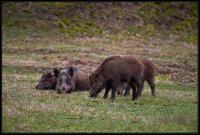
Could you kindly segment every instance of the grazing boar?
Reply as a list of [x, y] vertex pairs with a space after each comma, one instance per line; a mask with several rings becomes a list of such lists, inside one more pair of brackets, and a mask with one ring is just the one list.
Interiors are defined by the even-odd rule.
[[42, 76], [41, 77], [41, 78], [38, 84], [35, 88], [38, 90], [54, 89], [56, 88], [57, 80], [60, 70], [61, 69], [55, 68], [52, 70], [51, 70], [44, 72]]
[[89, 80], [88, 76], [81, 73], [76, 67], [72, 66], [67, 66], [62, 70], [61, 70], [57, 80], [56, 90], [57, 89], [59, 93], [70, 93], [74, 91], [81, 91], [88, 90], [90, 89]]
[[[144, 85], [144, 81], [147, 81], [151, 89], [151, 92], [152, 96], [155, 96], [155, 76], [157, 72], [157, 66], [152, 61], [144, 59], [139, 59], [143, 62], [144, 66], [143, 76], [142, 83], [142, 88], [139, 94], [139, 96], [141, 96]], [[130, 92], [131, 86], [129, 85], [127, 85], [126, 88], [124, 95], [124, 96], [129, 95], [129, 90]], [[122, 93], [121, 91], [120, 95]]]
[[[129, 84], [132, 88], [133, 92], [132, 93], [132, 99], [134, 100], [138, 98], [138, 92], [139, 94], [142, 87], [142, 79], [143, 75], [144, 65], [140, 60], [132, 56], [125, 56], [117, 55], [115, 56], [111, 56], [105, 59], [101, 64], [89, 77], [90, 84], [91, 88], [90, 93], [90, 97], [95, 97], [99, 94], [104, 87], [105, 91], [104, 98], [107, 98], [110, 89], [112, 89], [111, 98], [111, 99], [115, 100], [115, 94], [118, 88], [125, 83]], [[133, 88], [137, 86], [137, 89]]]

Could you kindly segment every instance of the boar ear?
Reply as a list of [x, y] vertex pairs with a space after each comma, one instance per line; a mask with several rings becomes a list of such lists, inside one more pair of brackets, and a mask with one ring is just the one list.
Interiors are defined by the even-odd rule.
[[60, 70], [56, 68], [54, 68], [53, 72], [54, 70], [54, 74], [57, 78], [60, 73]]
[[78, 69], [74, 67], [71, 66], [67, 68], [67, 71], [70, 76], [73, 76], [74, 74]]

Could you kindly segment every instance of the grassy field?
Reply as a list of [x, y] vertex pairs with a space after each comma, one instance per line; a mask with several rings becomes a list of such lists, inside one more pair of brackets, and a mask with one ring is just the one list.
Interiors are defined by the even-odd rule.
[[[83, 37], [70, 37], [62, 36], [57, 33], [51, 32], [44, 30], [42, 32], [30, 29], [23, 28], [18, 29], [7, 25], [12, 24], [9, 19], [11, 19], [3, 14], [5, 18], [3, 22], [2, 49], [2, 132], [104, 132], [108, 133], [163, 132], [198, 132], [198, 91], [197, 71], [197, 41], [187, 42], [174, 33], [167, 36], [161, 35], [148, 38], [140, 38], [147, 36], [146, 29], [140, 29], [139, 34], [134, 35], [125, 33], [110, 34], [101, 36]], [[69, 94], [59, 94], [53, 90], [36, 90], [35, 87], [44, 71], [56, 67], [62, 67], [68, 64], [72, 64], [76, 66], [83, 72], [92, 73], [107, 56], [116, 54], [129, 54], [137, 56], [135, 57], [147, 58], [155, 62], [158, 66], [159, 72], [156, 78], [156, 97], [151, 96], [150, 88], [146, 83], [141, 98], [136, 101], [132, 101], [130, 96], [125, 97], [118, 95], [113, 103], [110, 99], [110, 92], [108, 99], [103, 99], [104, 90], [96, 99], [90, 98], [88, 92], [76, 92]], [[62, 10], [62, 4], [59, 5]], [[26, 11], [30, 11], [27, 7]]]

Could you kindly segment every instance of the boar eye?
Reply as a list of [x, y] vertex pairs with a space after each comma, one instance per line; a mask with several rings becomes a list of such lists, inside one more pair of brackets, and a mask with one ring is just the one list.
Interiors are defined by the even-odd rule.
[[44, 81], [46, 80], [41, 80], [42, 83], [46, 82]]

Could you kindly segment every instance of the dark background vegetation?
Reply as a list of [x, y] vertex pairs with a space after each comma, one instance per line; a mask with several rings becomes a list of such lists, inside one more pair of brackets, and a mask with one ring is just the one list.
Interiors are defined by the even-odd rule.
[[76, 3], [68, 2], [20, 2], [16, 3], [12, 2], [7, 2], [2, 5], [3, 9], [2, 10], [3, 18], [2, 16], [3, 24], [3, 30], [7, 31], [12, 29], [13, 31], [17, 30], [17, 35], [24, 34], [29, 34], [32, 36], [37, 36], [37, 34], [44, 32], [48, 32], [49, 34], [56, 33], [60, 36], [69, 37], [104, 36], [112, 34], [122, 33], [126, 36], [136, 36], [137, 34], [141, 34], [145, 40], [146, 39], [161, 35], [167, 38], [169, 34], [174, 34], [178, 35], [180, 40], [183, 39], [187, 42], [197, 44], [197, 20], [198, 22], [197, 13], [197, 9], [198, 5], [197, 2], [103, 2], [97, 2], [95, 3], [91, 2], [87, 3], [83, 2], [74, 2]]

